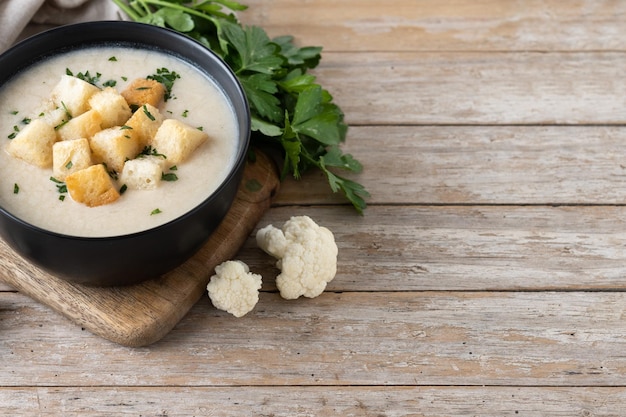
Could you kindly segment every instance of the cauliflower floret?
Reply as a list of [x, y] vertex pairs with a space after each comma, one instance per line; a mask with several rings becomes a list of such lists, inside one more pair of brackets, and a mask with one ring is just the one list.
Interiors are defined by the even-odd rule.
[[269, 225], [259, 230], [256, 235], [257, 244], [262, 250], [278, 259], [276, 266], [282, 271], [275, 280], [281, 296], [286, 299], [296, 299], [302, 296], [313, 298], [318, 296], [325, 290], [327, 283], [334, 278], [336, 273], [338, 249], [331, 231], [318, 225], [309, 216], [294, 216], [283, 225], [282, 230]]
[[262, 285], [262, 279], [260, 275], [249, 272], [249, 267], [244, 263], [236, 260], [223, 262], [215, 268], [216, 275], [212, 276], [207, 286], [208, 294], [214, 306], [219, 309], [232, 314], [236, 317], [242, 317], [253, 309], [259, 300], [259, 290]]

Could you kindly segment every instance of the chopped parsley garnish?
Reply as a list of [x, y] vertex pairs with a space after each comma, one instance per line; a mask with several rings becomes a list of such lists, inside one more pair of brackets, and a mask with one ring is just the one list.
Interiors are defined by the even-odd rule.
[[120, 188], [119, 192], [120, 194], [124, 194], [126, 192], [127, 188], [128, 188], [126, 184], [123, 184]]
[[16, 182], [14, 185], [13, 192], [14, 194], [18, 194], [20, 189], [19, 190], [19, 186]]
[[[235, 14], [248, 8], [236, 0], [212, 1], [152, 0], [139, 1], [129, 0], [113, 0], [131, 20], [166, 27], [196, 39], [217, 53], [231, 68], [244, 89], [251, 115], [253, 136], [259, 140], [272, 142], [282, 148], [282, 176], [291, 175], [298, 180], [307, 170], [317, 169], [325, 175], [332, 192], [341, 191], [358, 212], [362, 213], [366, 206], [365, 200], [369, 195], [364, 186], [339, 174], [340, 170], [358, 174], [362, 169], [362, 164], [349, 154], [344, 154], [340, 147], [345, 140], [348, 128], [341, 108], [333, 102], [333, 96], [308, 71], [317, 67], [321, 59], [322, 48], [312, 46], [298, 47], [291, 36], [270, 37], [262, 27], [243, 25]], [[157, 80], [166, 85], [174, 79], [168, 71], [157, 72]]]
[[149, 145], [148, 145], [144, 147], [144, 149], [140, 152], [139, 156], [156, 156], [164, 158], [162, 159], [167, 159], [167, 157], [163, 154], [158, 153], [156, 149]]
[[[67, 192], [67, 188], [66, 184], [62, 181], [59, 180], [54, 177], [50, 177], [50, 180], [54, 183], [55, 183], [58, 193], [62, 194], [66, 194]], [[64, 200], [64, 196], [60, 196], [59, 198], [62, 202]]]
[[187, 117], [188, 117], [189, 110], [184, 110], [182, 114], [182, 117], [186, 118]]
[[73, 163], [71, 160], [66, 163], [68, 164], [65, 164], [65, 168], [69, 170], [70, 169], [73, 167]]
[[20, 130], [18, 126], [16, 125], [14, 125], [13, 128], [13, 132], [10, 134], [8, 136], [9, 139], [14, 139], [16, 137]]
[[162, 211], [158, 208], [154, 209], [150, 214], [150, 215], [154, 215], [162, 213]]
[[68, 68], [66, 68], [66, 75], [71, 76], [73, 76], [77, 78], [87, 82], [95, 86], [98, 86], [98, 83], [102, 74], [98, 72], [94, 75], [91, 74], [88, 70], [83, 73], [84, 72], [80, 72], [76, 74], [75, 74]]
[[120, 130], [129, 130], [130, 128], [130, 130], [134, 129], [130, 126], [126, 125], [122, 125], [120, 128]]
[[145, 78], [157, 81], [164, 85], [166, 91], [164, 97], [164, 101], [168, 101], [172, 96], [172, 90], [175, 80], [180, 78], [180, 75], [173, 71], [170, 72], [170, 70], [166, 68], [160, 68], [156, 70], [156, 74], [150, 75]]
[[118, 178], [118, 174], [115, 170], [111, 169], [111, 170], [109, 169], [106, 163], [102, 163], [110, 178], [114, 179], [112, 180], [117, 180]]
[[162, 173], [162, 180], [164, 181], [173, 182], [178, 180], [177, 174], [169, 172], [171, 173]]
[[150, 113], [145, 104], [143, 106], [143, 110], [146, 115], [151, 121], [155, 121], [156, 120], [154, 116]]
[[12, 115], [16, 115], [20, 112], [16, 110], [12, 111], [9, 113]]
[[117, 85], [117, 81], [113, 80], [109, 80], [103, 83], [103, 87], [115, 87]]
[[107, 60], [113, 62], [117, 62], [117, 58], [114, 56], [112, 56]]

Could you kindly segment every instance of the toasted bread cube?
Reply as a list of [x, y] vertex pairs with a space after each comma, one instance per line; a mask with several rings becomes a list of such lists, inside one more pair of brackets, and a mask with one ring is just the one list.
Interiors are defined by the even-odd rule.
[[101, 89], [85, 81], [75, 77], [67, 75], [63, 75], [58, 83], [56, 84], [51, 93], [51, 98], [57, 106], [66, 108], [72, 117], [76, 117], [89, 110], [89, 98]]
[[7, 152], [12, 156], [23, 160], [29, 163], [46, 169], [52, 165], [52, 148], [57, 139], [57, 135], [53, 127], [41, 119], [33, 119], [30, 123], [23, 128], [9, 143], [7, 147]]
[[126, 162], [120, 176], [120, 182], [126, 185], [129, 189], [146, 190], [157, 188], [161, 181], [163, 172], [163, 168], [162, 164], [163, 158], [155, 156], [150, 156], [146, 157], [140, 157]]
[[48, 99], [41, 102], [37, 108], [33, 111], [31, 119], [38, 118], [43, 120], [47, 123], [55, 128], [67, 122], [71, 117], [66, 109], [61, 106], [57, 106], [52, 99]]
[[70, 118], [64, 108], [56, 108], [39, 114], [40, 118], [50, 125], [55, 127], [59, 126], [60, 127], [64, 124], [68, 122]]
[[161, 103], [164, 98], [166, 90], [163, 84], [155, 80], [140, 78], [132, 81], [121, 93], [131, 107], [139, 108], [145, 104], [149, 104], [156, 107]]
[[96, 110], [89, 110], [77, 117], [72, 118], [66, 123], [60, 126], [57, 131], [60, 140], [69, 140], [83, 138], [90, 138], [97, 132], [101, 130], [102, 117]]
[[66, 186], [69, 194], [74, 201], [93, 207], [111, 203], [117, 200], [120, 196], [115, 184], [102, 164], [97, 164], [70, 174], [65, 179]]
[[138, 141], [141, 149], [150, 144], [162, 122], [165, 118], [157, 108], [149, 104], [145, 104], [135, 111], [130, 119], [124, 124], [132, 129], [132, 133]]
[[96, 93], [89, 99], [89, 104], [92, 109], [97, 111], [102, 117], [101, 128], [107, 128], [124, 124], [131, 116], [132, 112], [124, 97], [118, 93], [113, 87], [108, 87]]
[[187, 159], [195, 149], [207, 140], [208, 136], [205, 132], [190, 126], [176, 119], [167, 119], [163, 121], [154, 138], [151, 145], [159, 153], [165, 155], [169, 166], [175, 165]]
[[92, 165], [91, 151], [88, 139], [83, 138], [57, 142], [53, 145], [53, 176], [59, 180], [63, 181], [67, 176], [75, 172], [86, 168]]
[[126, 161], [134, 158], [141, 150], [137, 141], [126, 129], [118, 126], [102, 130], [96, 133], [89, 141], [95, 162], [106, 164], [108, 168], [117, 172], [121, 172]]

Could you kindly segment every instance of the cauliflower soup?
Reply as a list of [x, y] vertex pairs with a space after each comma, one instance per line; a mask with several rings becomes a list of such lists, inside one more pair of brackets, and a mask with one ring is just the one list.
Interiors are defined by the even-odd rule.
[[[237, 122], [231, 105], [224, 93], [211, 78], [182, 59], [158, 51], [110, 45], [86, 48], [57, 55], [33, 65], [0, 88], [0, 195], [0, 205], [7, 211], [20, 219], [43, 229], [67, 235], [86, 237], [102, 237], [124, 235], [149, 229], [173, 220], [197, 206], [216, 190], [225, 179], [235, 162], [238, 132]], [[121, 196], [113, 203], [91, 207], [78, 203], [65, 193], [63, 182], [54, 179], [51, 169], [41, 168], [9, 155], [5, 150], [12, 138], [31, 121], [40, 117], [39, 110], [61, 78], [68, 74], [79, 74], [102, 89], [110, 86], [121, 92], [135, 79], [148, 77], [164, 70], [168, 74], [176, 74], [168, 99], [159, 104], [159, 111], [164, 117], [177, 120], [205, 132], [208, 137], [186, 160], [176, 165], [168, 175], [177, 179], [161, 181], [156, 188], [123, 190], [124, 186], [114, 173], [114, 180], [121, 188]]]

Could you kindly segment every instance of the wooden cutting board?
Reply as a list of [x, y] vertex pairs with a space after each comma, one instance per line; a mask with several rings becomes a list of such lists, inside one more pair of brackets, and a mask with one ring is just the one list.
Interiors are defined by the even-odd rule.
[[76, 324], [102, 337], [119, 344], [132, 347], [144, 346], [158, 341], [170, 331], [205, 293], [207, 284], [215, 266], [226, 260], [232, 259], [253, 230], [260, 219], [270, 206], [271, 198], [278, 192], [279, 182], [276, 166], [265, 154], [258, 152], [255, 162], [248, 162], [235, 201], [221, 224], [208, 241], [195, 256], [176, 269], [161, 277], [131, 286], [101, 288], [82, 286], [55, 277], [34, 266], [18, 255], [0, 240], [0, 280], [67, 317]]

